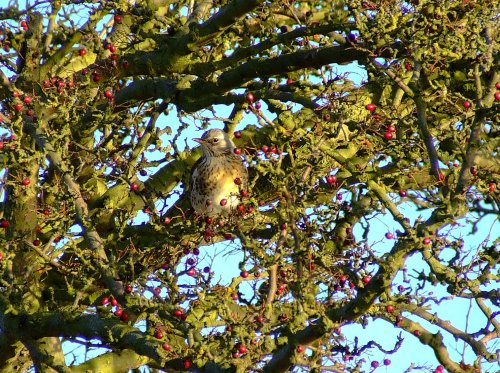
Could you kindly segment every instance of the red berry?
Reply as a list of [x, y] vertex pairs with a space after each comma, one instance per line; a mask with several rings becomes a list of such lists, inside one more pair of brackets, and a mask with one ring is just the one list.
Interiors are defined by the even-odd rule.
[[378, 368], [379, 366], [379, 362], [377, 361], [372, 361], [371, 363], [371, 367], [374, 368]]
[[234, 183], [237, 185], [241, 185], [242, 181], [241, 178], [238, 177], [234, 179]]
[[327, 178], [327, 183], [331, 184], [335, 184], [337, 181], [337, 180], [336, 176], [332, 175], [329, 175]]
[[366, 109], [370, 111], [374, 111], [376, 107], [376, 105], [371, 103], [366, 105]]
[[125, 293], [130, 294], [132, 291], [132, 287], [129, 283], [128, 285], [126, 285], [125, 289]]
[[123, 17], [120, 15], [116, 15], [114, 16], [114, 20], [117, 24], [121, 24], [123, 20]]
[[243, 213], [245, 211], [245, 207], [244, 204], [240, 204], [237, 206], [237, 210], [239, 213]]
[[261, 150], [265, 153], [267, 153], [269, 151], [269, 147], [267, 145], [263, 145], [265, 146], [262, 146]]
[[496, 89], [499, 89], [500, 91], [500, 82], [497, 82], [495, 85]]
[[233, 238], [232, 234], [230, 233], [224, 233], [223, 238], [224, 236], [224, 239], [228, 240], [232, 240]]
[[18, 112], [22, 111], [23, 105], [19, 103], [18, 103], [13, 106], [14, 110]]
[[495, 92], [495, 96], [494, 94], [495, 100], [500, 101], [500, 92]]
[[303, 353], [304, 351], [304, 347], [302, 345], [298, 345], [296, 348], [296, 351], [299, 353]]
[[385, 235], [386, 238], [389, 239], [393, 239], [394, 237], [393, 233], [389, 232], [388, 231]]
[[387, 140], [389, 140], [393, 138], [393, 132], [388, 131], [384, 134], [384, 138]]
[[389, 127], [388, 125], [388, 129], [387, 127], [388, 132], [392, 132], [392, 133], [396, 132], [396, 127], [394, 125], [390, 125]]
[[191, 361], [188, 359], [187, 359], [183, 361], [183, 365], [185, 369], [189, 369], [192, 365]]
[[264, 321], [264, 317], [262, 315], [258, 315], [256, 318], [256, 321], [259, 323], [263, 323]]
[[240, 137], [241, 139], [242, 135], [241, 131], [235, 131], [234, 133], [234, 137], [239, 139]]
[[470, 109], [471, 105], [470, 101], [464, 101], [463, 104], [464, 108], [468, 109], [469, 107]]
[[130, 186], [130, 190], [133, 191], [137, 191], [138, 189], [138, 185], [134, 183], [133, 182]]
[[108, 91], [107, 89], [104, 93], [104, 96], [109, 99], [112, 99], [113, 97], [113, 93], [112, 91], [108, 89]]
[[32, 240], [34, 241], [32, 242], [34, 246], [40, 246], [41, 242], [39, 239], [34, 239], [36, 240]]
[[85, 48], [81, 48], [80, 50], [79, 48], [78, 54], [79, 52], [79, 56], [85, 56], [87, 54], [87, 50]]
[[171, 349], [171, 345], [165, 342], [162, 346], [162, 348], [166, 351], [170, 351]]
[[22, 180], [21, 183], [23, 186], [27, 186], [31, 183], [30, 179], [26, 178]]
[[416, 337], [420, 336], [421, 333], [420, 330], [414, 330], [413, 333]]
[[4, 257], [4, 256], [3, 252], [0, 252], [0, 261], [2, 261]]
[[488, 189], [490, 193], [493, 193], [494, 192], [496, 188], [496, 184], [492, 182], [490, 184], [489, 182]]
[[255, 108], [258, 110], [260, 110], [262, 106], [260, 102], [256, 102], [258, 103], [255, 103]]
[[293, 84], [295, 82], [290, 78], [288, 78], [286, 84], [289, 85]]
[[384, 359], [383, 363], [386, 367], [387, 366], [391, 364], [391, 360], [389, 359]]
[[105, 305], [109, 304], [109, 299], [108, 297], [104, 297], [101, 302], [102, 305], [107, 306]]
[[247, 102], [251, 103], [250, 104], [254, 102], [254, 96], [252, 92], [248, 92], [245, 97]]
[[400, 197], [406, 197], [407, 195], [407, 194], [406, 190], [401, 190], [398, 192]]
[[120, 317], [122, 316], [123, 310], [121, 308], [117, 308], [114, 313], [115, 316]]
[[111, 305], [113, 306], [117, 306], [118, 304], [118, 303], [117, 299], [113, 298], [111, 300]]
[[387, 305], [386, 307], [386, 311], [389, 313], [393, 313], [395, 309], [393, 305]]
[[177, 317], [180, 317], [183, 313], [180, 309], [176, 309], [173, 311], [173, 315]]
[[427, 237], [425, 237], [423, 241], [424, 246], [425, 245], [427, 245], [431, 244], [432, 241], [431, 238]]
[[102, 78], [100, 74], [96, 73], [94, 74], [93, 75], [93, 81], [95, 82], [99, 82]]
[[23, 98], [23, 102], [27, 104], [28, 104], [32, 101], [32, 97], [28, 96], [26, 96]]
[[406, 62], [404, 66], [406, 67], [404, 68], [408, 71], [411, 71], [413, 68], [411, 63], [407, 62]]
[[122, 66], [125, 70], [126, 69], [129, 67], [129, 62], [127, 61], [123, 61]]
[[365, 275], [364, 277], [363, 275], [362, 281], [364, 284], [368, 284], [371, 280], [372, 276], [370, 275]]
[[109, 50], [112, 54], [116, 53], [117, 51], [117, 47], [113, 45], [110, 45]]
[[232, 357], [236, 359], [236, 358], [240, 358], [241, 356], [240, 352], [239, 351], [235, 351], [232, 353]]
[[163, 337], [163, 333], [161, 329], [156, 329], [154, 333], [155, 338], [160, 339], [164, 338]]
[[192, 277], [194, 277], [196, 274], [196, 270], [194, 268], [190, 268], [187, 272], [188, 275]]
[[125, 322], [127, 322], [129, 319], [129, 314], [126, 312], [122, 312], [121, 316], [120, 314], [120, 319]]
[[241, 270], [240, 275], [242, 278], [247, 278], [249, 276], [249, 272], [247, 271], [242, 271]]
[[248, 348], [247, 350], [246, 346], [242, 345], [239, 345], [238, 349], [238, 353], [239, 352], [242, 354], [244, 354], [248, 352]]
[[243, 197], [247, 197], [248, 195], [248, 191], [244, 190], [241, 190], [240, 194], [242, 198]]
[[242, 149], [236, 148], [233, 150], [234, 154], [239, 155], [242, 153], [241, 150]]
[[240, 298], [239, 297], [237, 293], [232, 293], [231, 296], [232, 299], [236, 301]]
[[436, 371], [438, 372], [442, 372], [444, 371], [444, 367], [441, 365], [440, 365], [436, 367]]

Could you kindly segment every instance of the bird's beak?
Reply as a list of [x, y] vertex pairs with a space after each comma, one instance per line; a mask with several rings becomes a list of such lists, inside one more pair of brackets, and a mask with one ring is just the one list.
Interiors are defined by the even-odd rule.
[[202, 144], [205, 142], [203, 139], [199, 138], [193, 138], [194, 141], [199, 143]]

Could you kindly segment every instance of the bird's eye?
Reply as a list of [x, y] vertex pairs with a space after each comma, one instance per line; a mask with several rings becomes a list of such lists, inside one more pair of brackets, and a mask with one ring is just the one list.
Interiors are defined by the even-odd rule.
[[215, 143], [216, 143], [220, 140], [218, 138], [214, 138], [213, 141]]

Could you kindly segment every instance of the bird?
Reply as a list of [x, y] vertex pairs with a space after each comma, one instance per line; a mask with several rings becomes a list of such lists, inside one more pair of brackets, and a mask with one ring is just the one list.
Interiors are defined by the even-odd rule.
[[241, 156], [235, 153], [236, 147], [227, 133], [220, 129], [210, 129], [203, 134], [201, 138], [194, 138], [201, 146], [202, 156], [193, 166], [190, 177], [190, 198], [191, 204], [196, 214], [205, 216], [228, 215], [233, 212], [241, 202], [241, 195], [247, 190], [248, 182], [248, 174], [246, 166]]

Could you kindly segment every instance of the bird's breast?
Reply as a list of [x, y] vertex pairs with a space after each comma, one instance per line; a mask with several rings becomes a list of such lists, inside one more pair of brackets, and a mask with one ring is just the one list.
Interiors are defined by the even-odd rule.
[[[240, 202], [240, 188], [245, 188], [247, 179], [247, 171], [240, 158], [230, 157], [207, 157], [193, 172], [193, 184], [191, 199], [192, 205], [198, 213], [211, 214], [226, 213], [235, 208]], [[237, 183], [235, 179], [239, 179], [242, 183]]]

